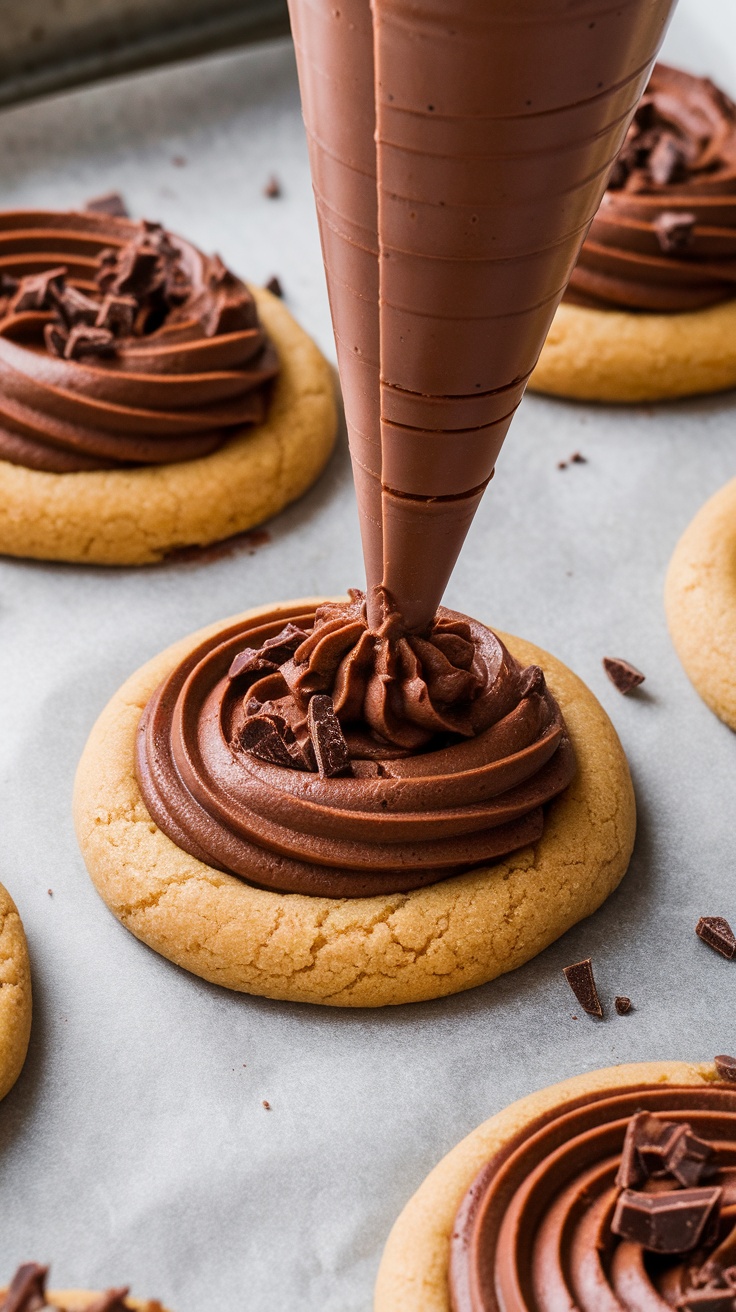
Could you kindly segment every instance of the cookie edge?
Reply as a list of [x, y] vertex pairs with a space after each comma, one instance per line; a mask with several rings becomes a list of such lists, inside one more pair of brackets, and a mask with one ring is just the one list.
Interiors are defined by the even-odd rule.
[[16, 905], [5, 887], [0, 883], [0, 975], [0, 1100], [8, 1094], [18, 1079], [24, 1065], [29, 1044], [32, 1019], [32, 989], [29, 956], [24, 928]]

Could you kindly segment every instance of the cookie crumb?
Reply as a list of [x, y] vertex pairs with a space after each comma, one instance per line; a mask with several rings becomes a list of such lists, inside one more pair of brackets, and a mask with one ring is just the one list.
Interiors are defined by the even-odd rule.
[[705, 943], [727, 959], [733, 959], [736, 954], [736, 939], [729, 923], [725, 918], [718, 916], [714, 917], [700, 917], [695, 929], [696, 935]]
[[626, 1015], [631, 1011], [632, 1007], [631, 999], [622, 995], [617, 995], [615, 998], [614, 1003], [616, 1011], [619, 1015]]
[[604, 657], [602, 663], [607, 676], [621, 694], [626, 695], [645, 681], [645, 675], [629, 662], [621, 658]]
[[568, 983], [578, 1001], [586, 1013], [602, 1020], [603, 1010], [598, 994], [594, 978], [591, 959], [587, 958], [562, 969]]
[[721, 1079], [730, 1083], [736, 1083], [736, 1057], [724, 1054], [715, 1056], [714, 1061], [717, 1073]]
[[281, 198], [282, 192], [281, 183], [276, 175], [272, 174], [267, 181], [263, 189], [263, 193], [266, 198], [271, 199]]
[[262, 1100], [262, 1104], [263, 1108], [270, 1111], [272, 1109], [271, 1106], [270, 1102], [266, 1100]]

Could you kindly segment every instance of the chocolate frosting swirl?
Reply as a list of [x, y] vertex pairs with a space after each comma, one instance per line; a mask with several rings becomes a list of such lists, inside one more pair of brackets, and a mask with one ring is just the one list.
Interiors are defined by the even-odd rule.
[[[263, 331], [249, 290], [220, 263], [156, 225], [93, 212], [14, 211], [0, 215], [0, 459], [44, 471], [63, 472], [176, 462], [210, 454], [246, 425], [264, 420], [270, 384], [278, 369], [276, 356]], [[53, 299], [29, 295], [29, 279], [61, 269], [60, 281], [50, 289]], [[131, 323], [122, 326], [111, 319], [102, 303], [112, 287], [117, 312], [129, 310]], [[80, 314], [85, 317], [82, 338], [64, 355]], [[67, 325], [58, 289], [73, 289]]]
[[[562, 1103], [526, 1127], [482, 1168], [459, 1206], [451, 1238], [450, 1289], [452, 1312], [667, 1312], [705, 1276], [719, 1273], [702, 1269], [715, 1247], [733, 1227], [736, 1216], [736, 1090], [714, 1085], [687, 1087], [655, 1084], [605, 1090]], [[716, 1169], [707, 1184], [723, 1188], [719, 1229], [708, 1250], [667, 1258], [645, 1251], [640, 1244], [616, 1236], [611, 1227], [618, 1190], [615, 1181], [629, 1119], [642, 1110], [672, 1122], [688, 1122], [695, 1134], [715, 1148]]]
[[736, 296], [736, 105], [710, 81], [658, 63], [641, 102], [570, 281], [565, 300], [586, 306], [666, 313], [695, 310]]
[[[379, 630], [368, 628], [364, 595], [355, 592], [348, 603], [328, 603], [316, 611], [275, 613], [239, 623], [205, 640], [160, 686], [142, 715], [138, 740], [137, 775], [146, 805], [158, 825], [179, 846], [208, 864], [273, 890], [339, 897], [370, 895], [419, 887], [490, 861], [541, 837], [544, 805], [566, 787], [574, 772], [574, 756], [562, 717], [538, 667], [522, 668], [490, 629], [442, 607], [426, 636], [407, 635], [387, 602]], [[347, 749], [345, 771], [334, 778], [315, 770], [309, 736], [309, 703], [319, 693], [332, 703]], [[295, 758], [289, 765], [276, 764], [242, 748], [243, 735], [254, 720], [278, 725]]]

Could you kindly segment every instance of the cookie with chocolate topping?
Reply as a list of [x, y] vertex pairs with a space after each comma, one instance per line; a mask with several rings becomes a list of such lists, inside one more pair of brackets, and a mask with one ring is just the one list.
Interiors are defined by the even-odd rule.
[[385, 1249], [376, 1285], [375, 1312], [535, 1312], [560, 1307], [596, 1312], [601, 1309], [698, 1308], [731, 1311], [736, 1305], [736, 1247], [733, 1206], [736, 1189], [736, 1091], [710, 1063], [661, 1062], [612, 1067], [579, 1076], [521, 1099], [475, 1130], [442, 1160], [411, 1199], [394, 1226]]
[[336, 416], [330, 367], [276, 296], [244, 284], [222, 262], [151, 221], [134, 222], [115, 208], [97, 206], [85, 212], [13, 211], [0, 214], [0, 549], [10, 555], [110, 564], [147, 564], [180, 547], [208, 544], [252, 527], [304, 492], [323, 467], [335, 438]]
[[166, 1312], [159, 1300], [142, 1300], [129, 1297], [128, 1286], [111, 1288], [101, 1292], [74, 1290], [52, 1291], [46, 1289], [49, 1267], [30, 1262], [19, 1266], [6, 1289], [0, 1289], [0, 1312], [43, 1312], [44, 1308], [51, 1312]]
[[710, 80], [658, 63], [609, 178], [608, 188], [591, 227], [529, 386], [536, 390], [577, 399], [632, 402], [672, 398], [727, 389], [736, 385], [736, 104]]

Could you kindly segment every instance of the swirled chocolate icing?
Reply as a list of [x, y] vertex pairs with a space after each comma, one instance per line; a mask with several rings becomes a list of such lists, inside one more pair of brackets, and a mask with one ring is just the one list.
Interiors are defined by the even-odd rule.
[[566, 300], [595, 308], [618, 308], [662, 313], [695, 310], [736, 296], [736, 105], [710, 81], [658, 63], [636, 114], [568, 286]]
[[[539, 838], [545, 805], [569, 783], [574, 770], [573, 754], [562, 717], [538, 667], [522, 668], [488, 628], [442, 608], [424, 638], [407, 634], [384, 598], [384, 621], [376, 632], [368, 627], [364, 597], [356, 592], [349, 603], [330, 603], [311, 613], [276, 614], [238, 624], [207, 640], [166, 679], [148, 705], [140, 724], [137, 758], [138, 778], [149, 813], [178, 846], [216, 867], [271, 889], [331, 896], [362, 896], [417, 887], [487, 862]], [[347, 749], [333, 776], [317, 768], [320, 725], [310, 727], [309, 703], [322, 695], [334, 707], [337, 730]], [[266, 730], [264, 738], [253, 737], [254, 726]]]
[[270, 382], [277, 372], [277, 356], [265, 337], [250, 291], [216, 258], [207, 257], [189, 243], [148, 222], [136, 223], [109, 213], [16, 211], [0, 214], [0, 459], [40, 470], [66, 472], [181, 461], [212, 453], [243, 427], [264, 419]]
[[[562, 1103], [530, 1124], [482, 1168], [460, 1204], [451, 1238], [450, 1287], [452, 1312], [650, 1312], [665, 1312], [673, 1307], [729, 1310], [736, 1305], [733, 1229], [736, 1218], [736, 1090], [719, 1084], [688, 1087], [657, 1084], [605, 1090]], [[649, 1112], [669, 1131], [687, 1124], [693, 1133], [685, 1139], [695, 1150], [682, 1166], [683, 1133], [679, 1132], [680, 1165], [674, 1164], [678, 1151], [659, 1158], [657, 1144], [639, 1177], [632, 1175], [645, 1198], [666, 1192], [680, 1206], [695, 1195], [682, 1185], [704, 1183], [716, 1207], [714, 1221], [699, 1237], [656, 1243], [624, 1237], [617, 1210], [631, 1165], [624, 1148], [631, 1143], [632, 1117]]]

